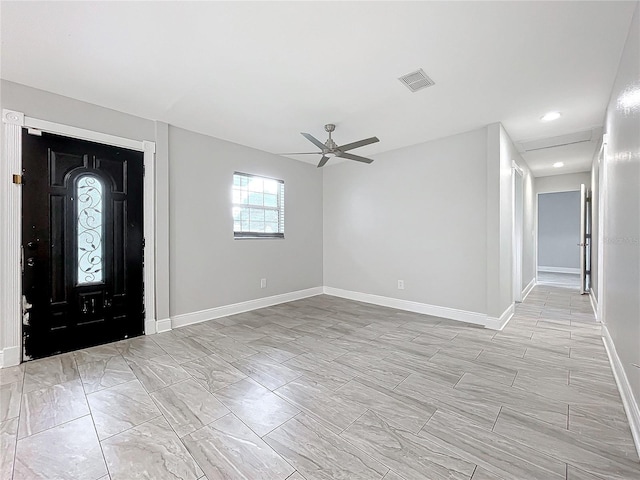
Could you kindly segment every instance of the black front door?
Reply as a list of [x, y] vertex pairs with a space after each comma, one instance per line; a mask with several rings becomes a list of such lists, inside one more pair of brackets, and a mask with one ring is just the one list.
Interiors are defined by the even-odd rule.
[[144, 323], [143, 290], [143, 153], [50, 134], [33, 135], [23, 131], [23, 191], [22, 216], [24, 339], [25, 359], [41, 357], [142, 334]]

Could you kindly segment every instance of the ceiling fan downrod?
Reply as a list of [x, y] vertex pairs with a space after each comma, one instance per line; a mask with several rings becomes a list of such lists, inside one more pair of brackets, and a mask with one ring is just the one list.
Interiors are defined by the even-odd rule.
[[337, 144], [333, 141], [331, 134], [335, 129], [336, 128], [335, 124], [326, 124], [324, 127], [326, 132], [328, 132], [329, 136], [328, 140], [324, 143], [329, 150], [329, 153], [337, 148]]

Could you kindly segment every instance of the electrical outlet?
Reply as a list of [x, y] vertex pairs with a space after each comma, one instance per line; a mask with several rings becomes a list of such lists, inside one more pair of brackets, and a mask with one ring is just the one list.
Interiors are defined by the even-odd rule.
[[404, 281], [402, 280], [398, 280], [398, 284], [397, 287], [399, 290], [403, 290], [404, 288]]
[[266, 278], [262, 278], [260, 281], [260, 288], [266, 288], [267, 286], [267, 280]]

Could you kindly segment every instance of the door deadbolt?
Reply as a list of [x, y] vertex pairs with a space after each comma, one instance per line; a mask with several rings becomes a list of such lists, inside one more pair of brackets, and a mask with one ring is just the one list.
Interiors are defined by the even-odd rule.
[[29, 257], [28, 259], [27, 257], [26, 263], [29, 267], [33, 267], [35, 264], [35, 258], [33, 257]]

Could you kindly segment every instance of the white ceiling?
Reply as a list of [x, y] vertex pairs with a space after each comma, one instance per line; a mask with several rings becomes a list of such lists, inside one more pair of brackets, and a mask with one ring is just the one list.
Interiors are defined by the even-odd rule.
[[[427, 141], [501, 121], [514, 141], [562, 135], [601, 125], [635, 2], [211, 2], [1, 2], [2, 78], [148, 118], [155, 119], [270, 152], [315, 151], [298, 132], [309, 132], [324, 141], [324, 123], [337, 123], [334, 138], [339, 145], [375, 135], [382, 141], [353, 152], [368, 155]], [[396, 78], [422, 67], [437, 85], [412, 94]], [[538, 118], [549, 110], [563, 111], [560, 121], [541, 123]], [[583, 170], [588, 169], [592, 152], [582, 156]]]

